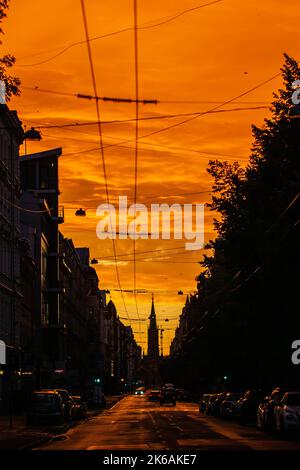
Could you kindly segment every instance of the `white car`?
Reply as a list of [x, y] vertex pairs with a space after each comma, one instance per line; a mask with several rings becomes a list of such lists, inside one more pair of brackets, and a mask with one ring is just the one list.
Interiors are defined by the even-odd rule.
[[274, 410], [275, 427], [277, 431], [284, 432], [300, 430], [300, 392], [287, 392], [283, 397], [279, 405], [276, 406]]

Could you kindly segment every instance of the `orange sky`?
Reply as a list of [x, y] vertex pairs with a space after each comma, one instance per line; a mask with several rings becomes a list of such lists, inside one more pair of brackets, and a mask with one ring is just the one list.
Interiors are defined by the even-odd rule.
[[[225, 0], [213, 5], [187, 13], [167, 23], [151, 28], [138, 30], [140, 98], [178, 102], [140, 106], [141, 117], [205, 111], [217, 104], [202, 101], [222, 102], [231, 99], [277, 73], [282, 63], [284, 51], [299, 59], [300, 30], [297, 0], [248, 0]], [[185, 124], [140, 140], [138, 175], [138, 202], [149, 204], [165, 202], [193, 203], [209, 202], [209, 194], [175, 196], [182, 193], [205, 191], [211, 189], [211, 181], [205, 171], [210, 156], [206, 152], [232, 155], [227, 160], [238, 160], [245, 165], [251, 142], [251, 124], [261, 125], [268, 112], [264, 109], [206, 115]], [[79, 0], [23, 1], [12, 0], [9, 15], [4, 24], [5, 35], [2, 50], [14, 54], [18, 60], [14, 73], [21, 78], [24, 87], [38, 87], [65, 93], [93, 93], [86, 44], [74, 46], [54, 59], [39, 65], [73, 43], [85, 40]], [[62, 230], [65, 236], [72, 238], [76, 246], [90, 246], [92, 256], [101, 257], [112, 255], [112, 241], [98, 241], [95, 232], [97, 220], [95, 213], [96, 207], [105, 200], [100, 152], [75, 153], [97, 147], [98, 142], [96, 125], [85, 127], [43, 130], [41, 143], [28, 142], [28, 152], [62, 146], [64, 155], [60, 161], [61, 203], [65, 205], [66, 217]], [[143, 260], [137, 263], [137, 288], [149, 290], [149, 294], [138, 294], [138, 305], [141, 318], [145, 318], [150, 314], [151, 291], [155, 293], [157, 315], [161, 326], [165, 317], [174, 319], [164, 326], [176, 327], [176, 318], [180, 313], [185, 298], [177, 295], [177, 291], [192, 292], [195, 288], [195, 277], [201, 268], [197, 263], [204, 252], [188, 252], [179, 248], [178, 253], [169, 251], [137, 256]], [[131, 30], [92, 42], [98, 89], [100, 96], [134, 97], [134, 38]], [[25, 126], [92, 121], [96, 120], [94, 103], [76, 98], [38, 92], [23, 88], [21, 97], [12, 99], [10, 106], [16, 109]], [[85, 0], [91, 38], [132, 27], [133, 23], [133, 1], [121, 0], [110, 1]], [[134, 157], [133, 142], [123, 147], [115, 146], [105, 150], [110, 194], [112, 198], [121, 195], [134, 196]], [[209, 2], [196, 0], [139, 0], [138, 5], [139, 25], [151, 26], [183, 11]], [[278, 78], [225, 108], [264, 105], [269, 103], [280, 82]], [[104, 144], [113, 144], [134, 138], [134, 122], [103, 125]], [[102, 120], [135, 118], [134, 104], [100, 103]], [[105, 260], [96, 267], [102, 288], [115, 289], [117, 284], [114, 262]], [[139, 240], [136, 244], [137, 252], [181, 247], [185, 240]], [[158, 120], [140, 121], [139, 135], [147, 134], [185, 119], [178, 117]], [[133, 263], [129, 261], [119, 264], [122, 289], [133, 289]], [[116, 240], [118, 254], [132, 253], [133, 241]], [[133, 294], [124, 294], [127, 308], [131, 318], [137, 318]], [[141, 324], [140, 332], [137, 322], [132, 322], [137, 337], [145, 348], [146, 321]], [[111, 291], [111, 296], [121, 317], [126, 317], [119, 292]], [[212, 214], [206, 211], [206, 241], [212, 236]], [[74, 212], [77, 207], [86, 207], [88, 216], [84, 219], [75, 218]], [[174, 331], [165, 330], [164, 349], [166, 354]], [[177, 101], [201, 101], [192, 103], [181, 103]], [[164, 195], [174, 196], [161, 200]]]

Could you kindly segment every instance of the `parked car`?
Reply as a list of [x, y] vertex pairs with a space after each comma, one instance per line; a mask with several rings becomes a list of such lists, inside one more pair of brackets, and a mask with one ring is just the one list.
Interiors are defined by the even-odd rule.
[[257, 415], [257, 428], [264, 430], [270, 429], [275, 426], [274, 413], [275, 407], [280, 404], [283, 397], [284, 393], [278, 386], [272, 392], [270, 396], [266, 396], [258, 406]]
[[144, 387], [140, 387], [135, 390], [135, 395], [142, 396], [140, 395], [145, 395], [145, 389]]
[[164, 387], [169, 389], [170, 388], [174, 389], [175, 391], [175, 387], [174, 384], [170, 383], [166, 383], [164, 386]]
[[211, 394], [209, 399], [206, 405], [206, 409], [205, 414], [210, 415], [214, 414], [213, 413], [213, 408], [214, 402], [216, 399], [218, 395], [219, 394]]
[[235, 406], [237, 402], [241, 397], [241, 393], [227, 393], [223, 401], [221, 402], [220, 407], [220, 417], [225, 418], [230, 418], [234, 416], [234, 412]]
[[65, 419], [71, 419], [72, 417], [72, 412], [74, 404], [72, 399], [67, 390], [63, 389], [59, 389], [55, 388], [56, 389], [46, 389], [41, 391], [56, 391], [60, 395], [65, 406]]
[[161, 394], [160, 402], [160, 406], [162, 406], [163, 404], [170, 403], [174, 405], [172, 406], [176, 406], [176, 396], [175, 389], [173, 388], [163, 388]]
[[72, 395], [71, 397], [73, 402], [72, 417], [74, 419], [82, 419], [86, 418], [87, 414], [87, 404], [82, 398], [82, 397], [77, 395], [75, 396]]
[[218, 394], [217, 395], [212, 405], [212, 414], [215, 416], [220, 416], [220, 406], [223, 401], [225, 398], [227, 394], [226, 392], [222, 392]]
[[261, 390], [249, 390], [236, 402], [235, 411], [235, 416], [241, 424], [245, 424], [248, 422], [256, 421], [258, 407], [261, 402], [266, 394], [266, 392]]
[[275, 427], [277, 431], [284, 433], [291, 431], [300, 431], [300, 392], [295, 391], [285, 393], [280, 403], [275, 407], [274, 411]]
[[207, 405], [211, 396], [211, 394], [203, 394], [203, 395], [199, 402], [199, 412], [203, 413], [207, 413], [206, 412]]
[[160, 401], [161, 395], [161, 394], [160, 390], [151, 390], [148, 395], [148, 401]]
[[39, 421], [50, 421], [55, 422], [60, 424], [64, 421], [66, 412], [65, 405], [60, 395], [57, 391], [53, 390], [49, 391], [37, 391], [33, 392], [33, 393], [29, 408], [27, 415], [27, 420], [28, 424], [33, 424]]
[[66, 415], [66, 419], [71, 419], [74, 405], [74, 403], [72, 399], [67, 390], [63, 389], [54, 389], [61, 395], [64, 405], [65, 403]]

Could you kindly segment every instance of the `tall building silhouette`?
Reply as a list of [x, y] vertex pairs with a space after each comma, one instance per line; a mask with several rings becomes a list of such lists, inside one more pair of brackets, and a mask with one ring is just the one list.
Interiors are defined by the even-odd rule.
[[154, 359], [159, 357], [159, 351], [158, 330], [156, 321], [156, 317], [153, 294], [152, 296], [152, 300], [151, 311], [149, 318], [150, 321], [148, 329], [148, 355], [149, 359]]

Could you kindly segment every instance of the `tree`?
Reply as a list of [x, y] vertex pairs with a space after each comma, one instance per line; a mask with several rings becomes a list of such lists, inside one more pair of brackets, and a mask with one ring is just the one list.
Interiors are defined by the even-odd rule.
[[[252, 126], [254, 141], [248, 165], [243, 169], [237, 162], [232, 164], [215, 160], [209, 162], [208, 173], [214, 178], [211, 210], [218, 214], [214, 224], [218, 236], [207, 245], [213, 254], [205, 257], [201, 263], [205, 270], [198, 276], [198, 326], [197, 333], [192, 333], [196, 339], [196, 349], [189, 353], [189, 361], [194, 361], [196, 371], [207, 377], [207, 383], [217, 383], [225, 373], [232, 378], [231, 386], [271, 386], [277, 381], [293, 383], [296, 372], [291, 363], [291, 345], [300, 326], [300, 317], [295, 307], [298, 303], [298, 282], [300, 258], [299, 240], [300, 222], [300, 163], [299, 126], [291, 120], [293, 82], [300, 79], [300, 69], [297, 61], [285, 54], [282, 70], [283, 86], [274, 96], [270, 118], [265, 120], [264, 127]], [[183, 352], [187, 353], [188, 345]]]
[[[10, 54], [6, 54], [0, 58], [0, 80], [5, 82], [6, 88], [6, 100], [9, 101], [12, 96], [20, 94], [20, 86], [21, 82], [19, 78], [11, 75], [8, 71], [14, 65], [16, 60], [15, 57]], [[7, 11], [9, 7], [9, 0], [0, 0], [0, 25], [2, 25], [3, 20], [7, 15]], [[3, 34], [3, 30], [0, 26], [0, 33]], [[2, 44], [2, 41], [0, 41], [0, 44]]]

